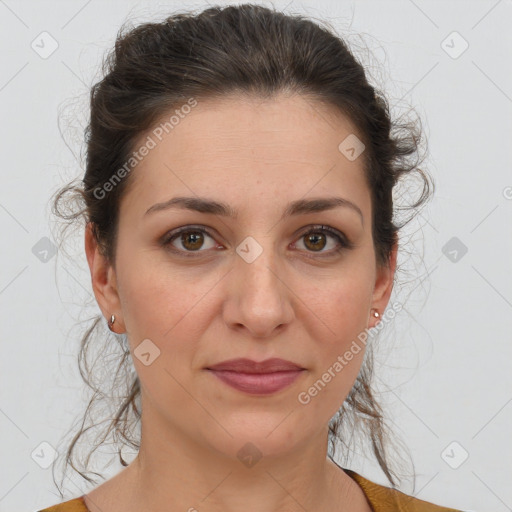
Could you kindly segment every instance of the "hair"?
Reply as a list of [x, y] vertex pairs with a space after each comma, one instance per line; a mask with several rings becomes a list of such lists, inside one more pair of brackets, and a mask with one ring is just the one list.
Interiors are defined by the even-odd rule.
[[[90, 119], [85, 131], [86, 163], [83, 180], [69, 183], [54, 194], [51, 212], [69, 225], [80, 219], [89, 224], [101, 252], [114, 267], [120, 200], [132, 184], [135, 172], [129, 173], [105, 194], [97, 194], [131, 158], [139, 140], [166, 114], [194, 99], [222, 98], [237, 94], [270, 99], [281, 93], [298, 94], [318, 101], [349, 117], [365, 147], [362, 157], [365, 177], [371, 194], [373, 239], [377, 266], [388, 266], [393, 247], [398, 241], [398, 232], [405, 224], [398, 225], [394, 218], [393, 190], [403, 176], [417, 174], [423, 185], [420, 196], [410, 207], [415, 211], [427, 201], [434, 185], [430, 176], [420, 168], [421, 127], [418, 122], [391, 120], [389, 103], [381, 92], [370, 84], [363, 68], [345, 42], [335, 32], [299, 15], [286, 14], [267, 7], [246, 4], [238, 6], [212, 7], [198, 13], [189, 12], [171, 15], [161, 22], [147, 23], [128, 29], [122, 24], [113, 47], [103, 61], [103, 78], [90, 89]], [[125, 335], [112, 335], [103, 329], [122, 349], [113, 359], [117, 370], [95, 375], [87, 361], [90, 343], [97, 328], [104, 324], [102, 315], [96, 315], [82, 338], [78, 358], [81, 377], [94, 393], [83, 416], [82, 425], [67, 448], [65, 462], [89, 482], [94, 481], [86, 475], [90, 457], [111, 432], [117, 445], [120, 464], [128, 466], [121, 453], [125, 445], [140, 449], [140, 436], [131, 430], [131, 424], [138, 425], [141, 416], [139, 379], [134, 371]], [[334, 455], [337, 441], [349, 449], [346, 437], [340, 435], [344, 428], [350, 433], [365, 432], [380, 467], [394, 488], [398, 479], [387, 448], [393, 440], [372, 386], [373, 374], [372, 346], [368, 345], [360, 372], [345, 402], [329, 424], [330, 456]], [[107, 391], [118, 390], [124, 383], [126, 394], [120, 394], [120, 406], [110, 408], [107, 416], [109, 424], [101, 440], [88, 455], [83, 472], [75, 466], [74, 455], [77, 441], [93, 426], [84, 427], [88, 413], [108, 395], [102, 388], [107, 378], [112, 378]], [[104, 363], [106, 346], [103, 335], [97, 348]], [[69, 194], [78, 206], [73, 209], [65, 199]]]

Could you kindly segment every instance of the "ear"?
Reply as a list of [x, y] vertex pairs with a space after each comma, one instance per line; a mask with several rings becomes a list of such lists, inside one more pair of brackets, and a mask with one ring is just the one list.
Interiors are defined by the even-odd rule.
[[[372, 298], [372, 308], [375, 308], [382, 315], [388, 304], [393, 288], [398, 249], [398, 237], [396, 239], [392, 249], [387, 266], [379, 267], [377, 269], [376, 278]], [[374, 327], [380, 320], [372, 315], [369, 318], [369, 323], [371, 327]]]
[[118, 293], [116, 276], [114, 268], [100, 252], [97, 242], [92, 230], [92, 223], [88, 221], [85, 231], [85, 250], [91, 275], [92, 286], [96, 300], [101, 310], [104, 317], [109, 321], [113, 313], [115, 316], [115, 323], [112, 329], [116, 332], [125, 330], [122, 315], [121, 305]]

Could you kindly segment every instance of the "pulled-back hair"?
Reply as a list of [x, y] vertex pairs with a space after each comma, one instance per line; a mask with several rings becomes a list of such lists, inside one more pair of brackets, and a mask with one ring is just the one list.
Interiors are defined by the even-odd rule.
[[[417, 123], [391, 121], [389, 105], [383, 94], [369, 83], [363, 67], [336, 33], [302, 16], [285, 14], [263, 6], [246, 4], [238, 6], [212, 7], [198, 13], [183, 13], [170, 16], [161, 22], [147, 23], [128, 29], [123, 25], [117, 35], [115, 46], [103, 62], [103, 78], [92, 86], [90, 93], [90, 118], [85, 135], [87, 168], [79, 184], [73, 182], [58, 191], [53, 199], [53, 213], [70, 224], [79, 219], [91, 224], [94, 236], [103, 255], [114, 265], [120, 201], [132, 183], [136, 171], [126, 172], [114, 187], [105, 186], [131, 159], [141, 137], [166, 115], [194, 100], [225, 97], [231, 94], [245, 94], [262, 98], [272, 98], [281, 93], [299, 94], [327, 105], [347, 116], [355, 126], [365, 149], [362, 155], [365, 178], [371, 193], [373, 238], [377, 266], [387, 266], [400, 228], [394, 220], [393, 189], [402, 177], [414, 172], [423, 182], [421, 195], [410, 207], [415, 210], [425, 203], [433, 186], [431, 178], [418, 167], [421, 130]], [[140, 433], [134, 430], [141, 418], [140, 383], [134, 369], [125, 335], [112, 334], [104, 328], [96, 349], [105, 363], [108, 350], [121, 349], [113, 359], [116, 368], [96, 376], [87, 359], [94, 332], [105, 323], [103, 317], [97, 314], [82, 337], [78, 361], [81, 375], [94, 394], [88, 405], [80, 428], [67, 448], [64, 459], [88, 482], [94, 481], [75, 466], [74, 455], [77, 441], [95, 424], [85, 427], [86, 419], [96, 405], [110, 394], [118, 393], [119, 406], [109, 406], [106, 417], [109, 424], [101, 440], [88, 455], [83, 469], [87, 470], [90, 457], [111, 433], [117, 444], [121, 465], [128, 465], [121, 454], [123, 445], [139, 449]], [[348, 436], [362, 432], [366, 434], [378, 463], [393, 487], [397, 486], [397, 472], [392, 466], [387, 446], [393, 440], [372, 386], [373, 372], [372, 346], [368, 345], [359, 375], [344, 403], [329, 425], [329, 455], [333, 456], [338, 441], [349, 451]], [[65, 210], [60, 203], [69, 195], [80, 205], [77, 209]]]

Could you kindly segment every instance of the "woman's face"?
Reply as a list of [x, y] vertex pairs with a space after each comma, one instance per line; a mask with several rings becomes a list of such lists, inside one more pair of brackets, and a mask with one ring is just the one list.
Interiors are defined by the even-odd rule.
[[[268, 100], [234, 97], [200, 102], [160, 139], [150, 130], [140, 140], [142, 146], [150, 135], [156, 144], [132, 171], [134, 181], [121, 201], [116, 264], [94, 288], [105, 318], [116, 315], [115, 332], [126, 332], [142, 388], [143, 421], [160, 436], [178, 435], [196, 445], [236, 458], [239, 450], [258, 450], [266, 457], [305, 447], [312, 439], [324, 439], [329, 421], [343, 403], [357, 376], [364, 356], [364, 344], [341, 369], [335, 365], [364, 330], [376, 324], [369, 311], [374, 306], [382, 315], [391, 294], [394, 258], [390, 269], [377, 269], [372, 237], [370, 192], [363, 176], [363, 157], [339, 144], [356, 131], [348, 120], [319, 103], [298, 96]], [[266, 394], [231, 387], [207, 367], [235, 358], [246, 358], [256, 361], [279, 358], [293, 362], [303, 369], [287, 387]], [[179, 196], [222, 203], [237, 216], [186, 209], [182, 202], [168, 208], [155, 207]], [[343, 197], [355, 207], [340, 205], [327, 209], [293, 209], [289, 215], [290, 204]], [[325, 383], [314, 392], [308, 392], [320, 378]], [[189, 230], [171, 239], [172, 234], [184, 226]], [[321, 226], [332, 228], [333, 232], [319, 230]]]

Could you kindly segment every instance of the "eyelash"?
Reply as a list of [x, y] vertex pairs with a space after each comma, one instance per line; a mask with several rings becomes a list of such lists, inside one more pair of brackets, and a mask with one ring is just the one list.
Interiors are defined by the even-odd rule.
[[[161, 245], [169, 249], [174, 253], [184, 257], [197, 257], [200, 252], [206, 252], [202, 250], [192, 251], [185, 251], [175, 248], [170, 244], [183, 233], [190, 232], [199, 232], [207, 235], [213, 239], [214, 237], [208, 230], [200, 226], [184, 226], [168, 233], [161, 239]], [[351, 250], [355, 245], [347, 239], [342, 233], [328, 226], [321, 225], [311, 226], [311, 229], [303, 233], [299, 237], [299, 239], [314, 233], [326, 233], [334, 237], [339, 242], [339, 247], [326, 253], [317, 253], [322, 257], [329, 257], [341, 253], [344, 249]], [[307, 256], [310, 257], [316, 258], [316, 256]]]

